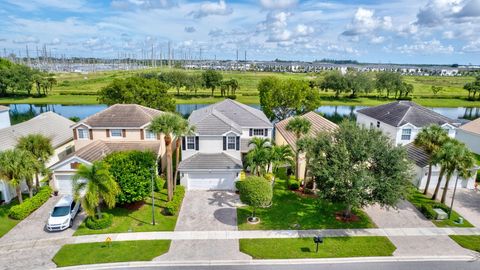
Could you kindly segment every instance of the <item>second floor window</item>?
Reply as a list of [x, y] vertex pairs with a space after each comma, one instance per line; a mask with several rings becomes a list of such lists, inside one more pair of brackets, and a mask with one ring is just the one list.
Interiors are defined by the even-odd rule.
[[411, 129], [402, 129], [402, 133], [401, 138], [403, 140], [410, 140], [411, 136]]
[[253, 129], [253, 135], [256, 136], [264, 136], [264, 129]]
[[190, 150], [194, 150], [195, 148], [195, 137], [188, 137], [186, 138], [187, 142], [187, 149]]
[[232, 137], [227, 137], [227, 149], [230, 150], [235, 150], [236, 148], [236, 137], [230, 136]]
[[112, 129], [111, 131], [110, 129], [111, 137], [123, 137], [122, 130], [120, 129]]
[[81, 139], [89, 139], [89, 133], [88, 129], [78, 129], [78, 138]]
[[156, 139], [156, 134], [150, 131], [146, 130], [145, 131], [145, 138], [150, 140], [155, 139]]

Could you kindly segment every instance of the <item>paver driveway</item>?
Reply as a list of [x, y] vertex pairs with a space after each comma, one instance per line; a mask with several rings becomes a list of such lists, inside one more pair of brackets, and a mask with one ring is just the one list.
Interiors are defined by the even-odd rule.
[[[60, 238], [72, 236], [75, 230], [84, 219], [83, 213], [80, 213], [75, 219], [73, 227], [61, 232], [50, 232], [46, 231], [45, 226], [47, 220], [50, 212], [61, 197], [51, 197], [45, 204], [17, 225], [0, 239], [0, 247], [4, 244], [33, 240], [50, 239]], [[51, 260], [56, 253], [60, 248], [62, 244], [43, 247], [41, 246], [19, 250], [5, 251], [0, 249], [0, 269], [46, 269], [55, 267], [55, 265]]]
[[[453, 209], [459, 213], [469, 221], [473, 225], [478, 228], [480, 228], [480, 191], [469, 190], [465, 189], [457, 189], [456, 193], [455, 198]], [[451, 199], [453, 194], [453, 190], [448, 190], [446, 204], [450, 207]]]
[[[447, 236], [395, 236], [389, 238], [397, 248], [393, 256], [467, 256], [472, 254], [472, 252], [461, 247]], [[426, 228], [436, 226], [428, 220], [408, 201], [402, 201], [397, 205], [397, 209], [387, 209], [376, 206], [372, 206], [365, 209], [368, 214], [379, 228], [417, 228], [421, 227]]]
[[[187, 191], [179, 215], [175, 231], [232, 231], [237, 230], [237, 215], [235, 206], [239, 199], [235, 193], [220, 191]], [[251, 259], [251, 257], [239, 251], [239, 244], [238, 240], [173, 240], [168, 253], [155, 259], [158, 260], [233, 260], [237, 259], [240, 260]]]

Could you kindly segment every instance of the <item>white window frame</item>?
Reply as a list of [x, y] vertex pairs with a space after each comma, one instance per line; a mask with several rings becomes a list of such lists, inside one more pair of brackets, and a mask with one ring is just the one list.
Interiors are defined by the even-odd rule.
[[189, 150], [195, 150], [196, 148], [196, 137], [192, 136], [188, 136], [187, 138], [186, 136], [186, 149]]
[[148, 140], [155, 140], [157, 137], [155, 133], [148, 130], [145, 130], [144, 132], [145, 136], [145, 139]]
[[89, 140], [90, 138], [89, 130], [85, 128], [79, 128], [78, 130], [77, 128], [77, 133], [79, 141], [80, 140]]
[[[227, 136], [227, 150], [236, 150], [236, 137], [234, 136]], [[230, 140], [233, 139], [233, 141]], [[232, 146], [234, 147], [231, 147]]]
[[412, 130], [411, 128], [404, 128], [406, 129], [402, 129], [401, 140], [406, 141], [407, 141], [411, 140]]
[[[123, 136], [123, 130], [121, 129], [110, 129], [110, 137], [115, 138], [122, 138]], [[114, 131], [120, 131], [119, 137], [118, 135], [114, 135]]]
[[263, 129], [253, 129], [253, 133], [252, 131], [253, 136], [265, 136], [265, 130]]

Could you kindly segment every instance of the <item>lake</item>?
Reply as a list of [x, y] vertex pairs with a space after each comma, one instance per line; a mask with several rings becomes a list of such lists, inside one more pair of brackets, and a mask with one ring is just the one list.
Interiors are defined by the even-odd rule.
[[[11, 104], [10, 107], [11, 108], [10, 113], [12, 124], [25, 121], [41, 113], [48, 111], [52, 111], [68, 118], [71, 117], [78, 117], [81, 119], [85, 118], [106, 108], [106, 105], [70, 105], [52, 104], [44, 105], [22, 104]], [[368, 107], [366, 106], [321, 106], [316, 110], [333, 121], [337, 122], [346, 117], [354, 117], [357, 110]], [[471, 120], [480, 117], [480, 107], [468, 108], [462, 107], [456, 108], [434, 107], [433, 110], [452, 119], [464, 119]], [[188, 117], [191, 113], [193, 111], [209, 105], [210, 104], [177, 104], [176, 107], [177, 112], [181, 113], [183, 116]], [[257, 108], [261, 107], [257, 104], [251, 106]]]

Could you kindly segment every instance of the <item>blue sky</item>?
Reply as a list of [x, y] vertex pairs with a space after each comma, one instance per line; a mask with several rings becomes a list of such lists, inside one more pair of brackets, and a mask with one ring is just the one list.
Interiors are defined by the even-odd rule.
[[113, 0], [109, 1], [65, 0], [0, 0], [0, 49], [24, 55], [27, 45], [31, 54], [36, 55], [36, 48], [42, 48], [45, 43], [53, 55], [109, 57], [116, 57], [120, 53], [141, 56], [143, 51], [154, 49], [155, 54], [166, 53], [168, 41], [177, 55], [186, 54], [198, 59], [201, 48], [203, 58], [234, 59], [238, 49], [242, 56], [246, 49], [248, 59], [265, 60], [281, 59], [286, 60], [312, 60], [325, 58], [344, 59], [354, 59], [364, 62], [450, 64], [480, 64], [480, 0], [394, 0], [388, 1], [366, 0], [359, 1], [305, 0], [216, 0], [194, 1], [172, 0]]

